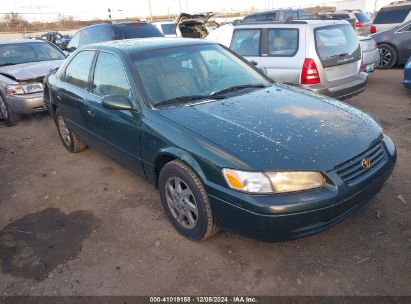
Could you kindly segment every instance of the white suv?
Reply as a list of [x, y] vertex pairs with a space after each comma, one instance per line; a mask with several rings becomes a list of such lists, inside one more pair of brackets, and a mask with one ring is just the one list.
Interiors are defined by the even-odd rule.
[[374, 33], [387, 30], [395, 27], [399, 25], [407, 22], [411, 20], [411, 0], [404, 0], [402, 1], [396, 1], [386, 6], [382, 7], [375, 17], [372, 24], [370, 28], [370, 33]]
[[[285, 22], [244, 23], [231, 27], [223, 27], [220, 31], [216, 30], [209, 35], [208, 39], [214, 40], [230, 48], [261, 68], [265, 68], [269, 77], [276, 81], [299, 86], [321, 94], [341, 99], [345, 99], [361, 93], [365, 90], [367, 75], [361, 71], [361, 50], [359, 41], [353, 27], [345, 20], [298, 20]], [[221, 32], [231, 31], [231, 34]]]

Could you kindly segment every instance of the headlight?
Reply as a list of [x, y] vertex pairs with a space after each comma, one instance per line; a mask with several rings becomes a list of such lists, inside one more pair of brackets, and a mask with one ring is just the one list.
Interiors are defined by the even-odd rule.
[[316, 188], [321, 187], [325, 185], [325, 180], [321, 173], [317, 172], [305, 171], [284, 171], [280, 172], [273, 172], [267, 173], [270, 179], [275, 193], [281, 193], [298, 191]]
[[230, 188], [244, 192], [257, 193], [271, 193], [273, 192], [272, 188], [270, 184], [270, 180], [264, 174], [259, 172], [255, 172], [241, 171], [229, 169], [223, 169], [223, 174]]
[[11, 85], [6, 86], [6, 93], [9, 95], [15, 95], [28, 94], [37, 92], [41, 92], [43, 91], [43, 87], [42, 83], [31, 83], [27, 84]]
[[6, 88], [6, 94], [9, 95], [16, 95], [23, 94], [25, 93], [21, 85], [7, 85]]
[[274, 193], [281, 193], [292, 192], [316, 188], [324, 186], [326, 182], [321, 173], [312, 171], [292, 171], [270, 172], [263, 173], [261, 172], [255, 172], [243, 171], [228, 169], [223, 169], [223, 174], [229, 187], [243, 192], [263, 194]]

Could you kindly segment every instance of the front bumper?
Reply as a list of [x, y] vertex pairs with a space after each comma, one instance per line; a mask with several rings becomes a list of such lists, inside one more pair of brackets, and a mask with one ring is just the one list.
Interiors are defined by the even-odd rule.
[[388, 158], [385, 164], [365, 180], [356, 186], [347, 185], [332, 172], [327, 172], [327, 175], [332, 177], [335, 187], [325, 187], [321, 189], [280, 195], [250, 195], [218, 187], [207, 187], [216, 222], [219, 227], [254, 239], [273, 242], [294, 239], [310, 235], [327, 229], [345, 218], [361, 207], [378, 193], [392, 172], [396, 161], [396, 152], [395, 147], [390, 138], [386, 137], [384, 141], [391, 144], [390, 150], [385, 146]]
[[6, 101], [11, 110], [16, 113], [21, 114], [29, 114], [37, 112], [41, 112], [46, 110], [43, 99], [43, 95], [42, 91], [37, 93], [20, 95], [7, 96]]
[[339, 99], [341, 100], [350, 98], [361, 93], [365, 90], [367, 81], [367, 74], [362, 72], [356, 79], [347, 83], [333, 87], [327, 87], [323, 84], [313, 85], [302, 85], [301, 87], [309, 90], [315, 93]]

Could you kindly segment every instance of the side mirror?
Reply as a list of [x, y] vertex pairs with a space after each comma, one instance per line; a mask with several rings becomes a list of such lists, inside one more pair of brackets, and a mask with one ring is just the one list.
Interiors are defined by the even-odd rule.
[[132, 107], [129, 99], [122, 95], [120, 95], [114, 94], [116, 95], [107, 95], [102, 98], [102, 104], [105, 108], [113, 110], [132, 110]]
[[76, 49], [76, 47], [72, 46], [70, 47], [66, 47], [66, 49], [65, 50], [70, 53], [75, 51]]
[[258, 68], [263, 74], [267, 76], [268, 74], [267, 69], [264, 67], [258, 67]]

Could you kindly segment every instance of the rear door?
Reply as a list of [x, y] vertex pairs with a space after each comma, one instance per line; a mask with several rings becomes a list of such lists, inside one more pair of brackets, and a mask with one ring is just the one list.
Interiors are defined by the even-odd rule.
[[353, 28], [348, 24], [335, 24], [314, 28], [313, 32], [315, 45], [315, 51], [318, 57], [319, 64], [317, 65], [322, 83], [330, 87], [336, 86], [342, 84], [355, 80], [359, 77], [361, 62], [361, 50], [358, 38]]
[[87, 140], [87, 126], [85, 118], [85, 103], [88, 93], [89, 77], [93, 59], [96, 51], [86, 50], [78, 53], [73, 57], [66, 67], [65, 71], [61, 78], [60, 84], [56, 90], [56, 97], [58, 106], [66, 120], [69, 126], [74, 132], [79, 137]]
[[86, 108], [86, 113], [89, 130], [93, 138], [92, 144], [109, 156], [136, 173], [143, 176], [143, 172], [141, 160], [139, 132], [140, 128], [140, 118], [139, 113], [135, 110], [114, 110], [103, 107], [102, 102], [102, 98], [107, 95], [117, 94], [125, 96], [130, 100], [134, 99], [130, 84], [120, 59], [114, 54], [100, 51], [96, 60], [92, 82], [92, 89], [87, 101]]
[[410, 23], [405, 26], [397, 31], [395, 35], [396, 37], [393, 39], [398, 40], [398, 51], [399, 55], [398, 59], [400, 64], [405, 64], [407, 61], [411, 56], [411, 23]]
[[380, 10], [377, 14], [372, 23], [376, 26], [377, 32], [390, 29], [402, 23], [407, 21], [411, 14], [411, 5], [400, 5], [396, 6], [390, 7], [385, 7]]
[[296, 28], [261, 28], [235, 29], [230, 48], [250, 61], [257, 63], [257, 67], [263, 67], [267, 69], [267, 75], [274, 80], [280, 82], [294, 84], [299, 83], [299, 79], [302, 65], [304, 60], [305, 47], [304, 38], [304, 30]]

